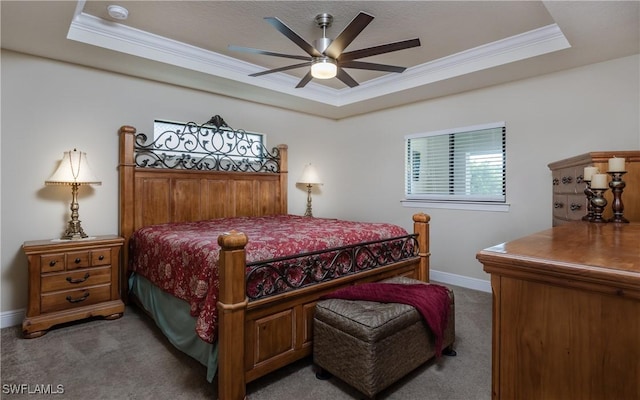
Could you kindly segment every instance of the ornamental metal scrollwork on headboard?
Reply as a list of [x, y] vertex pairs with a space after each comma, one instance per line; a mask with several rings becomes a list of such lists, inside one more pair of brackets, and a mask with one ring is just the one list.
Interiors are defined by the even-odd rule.
[[182, 123], [158, 120], [154, 121], [154, 134], [150, 137], [142, 132], [135, 135], [135, 162], [138, 167], [233, 172], [259, 172], [280, 173], [280, 150], [276, 147], [270, 150], [264, 145], [264, 135], [231, 128], [226, 123], [220, 116], [216, 115], [204, 124], [198, 124], [194, 122]]

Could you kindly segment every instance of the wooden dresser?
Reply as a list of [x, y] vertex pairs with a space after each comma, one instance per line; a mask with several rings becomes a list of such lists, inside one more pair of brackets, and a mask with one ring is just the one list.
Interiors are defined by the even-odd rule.
[[[587, 203], [584, 191], [586, 185], [583, 179], [584, 167], [593, 166], [599, 168], [600, 173], [606, 173], [608, 169], [608, 159], [614, 157], [624, 157], [626, 161], [626, 168], [628, 172], [622, 177], [626, 184], [622, 197], [624, 208], [624, 217], [631, 221], [640, 221], [640, 151], [616, 151], [614, 152], [591, 152], [551, 163], [547, 166], [552, 170], [553, 204], [553, 225], [556, 226], [571, 221], [580, 220], [587, 212]], [[604, 193], [608, 204], [602, 218], [612, 218], [612, 193], [610, 189]]]
[[592, 223], [579, 221], [565, 224], [539, 233], [486, 249], [478, 253], [477, 257], [491, 277], [493, 304], [492, 399], [538, 399], [542, 400], [565, 399], [595, 400], [602, 399], [640, 399], [640, 223]]
[[118, 236], [112, 235], [80, 240], [45, 240], [24, 242], [23, 249], [28, 258], [29, 272], [29, 292], [27, 313], [22, 325], [24, 338], [34, 338], [43, 335], [50, 328], [55, 325], [94, 316], [102, 316], [113, 320], [123, 315], [124, 303], [120, 300], [119, 287], [119, 258], [124, 239]]

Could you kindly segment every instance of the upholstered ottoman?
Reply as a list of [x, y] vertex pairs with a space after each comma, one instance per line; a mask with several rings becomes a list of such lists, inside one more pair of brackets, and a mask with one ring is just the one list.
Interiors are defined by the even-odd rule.
[[[317, 302], [314, 318], [314, 350], [314, 363], [320, 368], [319, 377], [326, 376], [326, 372], [334, 375], [371, 398], [381, 391], [433, 357], [436, 353], [434, 345], [434, 335], [419, 312], [410, 305], [395, 303], [384, 303], [358, 300], [327, 299]], [[442, 353], [453, 355], [452, 347], [455, 335], [454, 293], [449, 290], [450, 310], [442, 347], [447, 350]], [[389, 283], [416, 284], [428, 284], [402, 276], [383, 281]]]

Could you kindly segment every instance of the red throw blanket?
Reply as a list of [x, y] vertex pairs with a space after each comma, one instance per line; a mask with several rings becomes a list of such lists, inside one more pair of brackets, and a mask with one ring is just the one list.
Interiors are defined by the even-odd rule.
[[352, 300], [362, 300], [386, 303], [398, 303], [411, 305], [418, 310], [433, 332], [435, 337], [435, 349], [437, 358], [442, 354], [442, 346], [450, 308], [450, 300], [447, 288], [439, 285], [382, 283], [364, 283], [338, 290], [322, 297]]

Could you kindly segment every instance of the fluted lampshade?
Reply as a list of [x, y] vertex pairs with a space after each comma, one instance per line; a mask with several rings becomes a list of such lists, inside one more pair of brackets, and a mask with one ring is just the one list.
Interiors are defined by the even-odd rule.
[[302, 174], [298, 180], [298, 183], [308, 185], [319, 184], [321, 185], [322, 183], [315, 168], [314, 168], [312, 164], [307, 164], [303, 170]]
[[88, 184], [97, 185], [101, 185], [101, 183], [92, 172], [87, 160], [86, 153], [74, 149], [74, 150], [64, 152], [64, 156], [57, 169], [45, 183], [47, 185], [66, 185], [77, 184], [84, 185]]
[[77, 200], [78, 187], [81, 185], [102, 185], [92, 172], [87, 160], [86, 153], [75, 150], [64, 152], [63, 158], [55, 172], [45, 182], [46, 185], [72, 185], [71, 217], [66, 230], [60, 239], [67, 240], [75, 240], [89, 237], [82, 229], [78, 211], [79, 207]]

